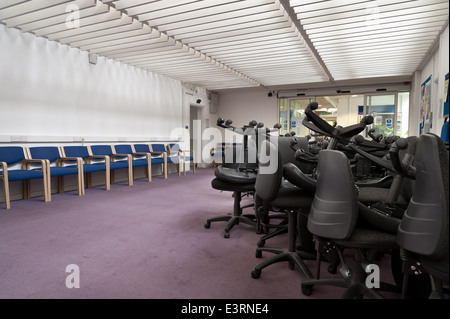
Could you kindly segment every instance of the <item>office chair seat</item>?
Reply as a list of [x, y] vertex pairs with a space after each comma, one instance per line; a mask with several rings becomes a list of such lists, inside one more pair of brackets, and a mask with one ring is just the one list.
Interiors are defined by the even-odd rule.
[[224, 230], [224, 238], [230, 238], [230, 230], [241, 222], [248, 225], [256, 228], [257, 225], [256, 220], [256, 216], [253, 214], [242, 214], [243, 209], [254, 206], [252, 204], [241, 206], [242, 197], [246, 195], [253, 195], [255, 182], [256, 178], [256, 174], [252, 172], [245, 172], [239, 171], [233, 168], [225, 168], [221, 166], [217, 166], [215, 170], [215, 177], [211, 182], [211, 186], [215, 189], [222, 191], [228, 191], [233, 192], [234, 201], [233, 212], [230, 214], [220, 216], [208, 219], [204, 225], [205, 228], [210, 228], [211, 222], [222, 221], [226, 221], [227, 223]]
[[250, 192], [254, 191], [254, 183], [240, 184], [235, 184], [228, 182], [222, 180], [218, 178], [216, 178], [211, 181], [211, 186], [215, 189], [223, 191], [240, 192]]
[[238, 170], [233, 168], [229, 168], [221, 166], [217, 166], [214, 172], [216, 177], [221, 180], [229, 183], [236, 184], [254, 184], [256, 180], [256, 172], [254, 171], [242, 170]]
[[343, 241], [335, 240], [338, 245], [344, 246], [350, 248], [357, 248], [380, 249], [391, 249], [398, 248], [396, 241], [396, 234], [389, 233], [384, 231], [380, 231], [375, 229], [360, 229], [356, 228], [353, 232], [351, 236], [348, 240]]

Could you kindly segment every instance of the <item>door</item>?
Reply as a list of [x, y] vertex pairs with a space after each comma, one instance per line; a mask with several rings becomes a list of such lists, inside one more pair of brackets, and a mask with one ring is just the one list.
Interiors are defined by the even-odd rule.
[[309, 129], [303, 126], [302, 122], [305, 116], [305, 110], [308, 105], [314, 99], [280, 99], [280, 108], [279, 112], [280, 118], [280, 124], [283, 126], [280, 130], [280, 134], [283, 135], [287, 133], [295, 132], [295, 136], [305, 136], [309, 134]]
[[374, 121], [372, 127], [376, 131], [372, 134], [376, 135], [380, 134], [384, 137], [396, 135], [397, 117], [397, 107], [396, 109], [397, 101], [397, 94], [376, 94], [372, 95], [366, 95], [367, 101], [367, 114], [373, 115]]

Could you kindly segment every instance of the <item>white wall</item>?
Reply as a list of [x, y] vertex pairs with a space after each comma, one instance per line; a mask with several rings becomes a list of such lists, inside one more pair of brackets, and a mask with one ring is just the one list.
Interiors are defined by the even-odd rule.
[[226, 120], [231, 119], [234, 127], [241, 127], [253, 120], [264, 123], [265, 127], [272, 128], [274, 124], [279, 122], [278, 105], [276, 94], [270, 97], [268, 96], [268, 92], [263, 91], [259, 92], [248, 92], [242, 91], [228, 92], [219, 92], [219, 105], [217, 117], [212, 119], [211, 126], [215, 125], [217, 118], [222, 117]]
[[99, 56], [97, 65], [89, 63], [87, 52], [28, 34], [0, 25], [0, 108], [3, 120], [0, 129], [0, 142], [9, 142], [12, 135], [15, 142], [24, 137], [24, 141], [45, 140], [68, 141], [84, 137], [88, 140], [145, 140], [153, 138], [163, 140], [169, 137], [172, 129], [182, 126], [182, 89], [180, 81], [169, 78], [104, 58]]
[[432, 75], [431, 94], [432, 125], [431, 132], [440, 135], [443, 122], [444, 122], [443, 113], [443, 104], [444, 92], [445, 76], [449, 71], [449, 28], [448, 25], [440, 36], [438, 49], [430, 56], [421, 69], [414, 74], [413, 90], [410, 113], [410, 125], [409, 129], [410, 135], [419, 135], [419, 122], [421, 95], [421, 86], [428, 77]]

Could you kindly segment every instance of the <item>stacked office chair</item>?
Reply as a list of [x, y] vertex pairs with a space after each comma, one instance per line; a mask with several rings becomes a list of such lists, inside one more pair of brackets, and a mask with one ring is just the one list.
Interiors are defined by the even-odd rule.
[[266, 152], [267, 161], [260, 161], [255, 184], [255, 188], [256, 196], [262, 200], [262, 205], [267, 205], [271, 210], [275, 208], [287, 214], [288, 218], [288, 248], [258, 247], [256, 250], [256, 257], [261, 258], [264, 251], [276, 254], [257, 265], [251, 273], [252, 277], [256, 279], [260, 277], [263, 269], [273, 264], [284, 261], [288, 262], [291, 269], [295, 268], [295, 264], [301, 269], [306, 278], [312, 278], [312, 273], [304, 262], [304, 259], [314, 259], [316, 254], [297, 249], [297, 226], [299, 214], [305, 214], [309, 209], [312, 202], [313, 196], [302, 189], [297, 187], [281, 187], [283, 176], [283, 161], [281, 145], [276, 146], [273, 142], [267, 140], [263, 141], [265, 147], [261, 148], [261, 153]]
[[[375, 256], [381, 252], [389, 252], [398, 248], [395, 234], [375, 228], [361, 227], [358, 223], [358, 193], [350, 166], [349, 160], [343, 152], [327, 149], [320, 152], [318, 164], [318, 175], [317, 186], [307, 223], [307, 228], [315, 236], [317, 255], [317, 270], [316, 277], [302, 281], [302, 292], [307, 295], [312, 294], [312, 288], [316, 285], [329, 285], [347, 288], [341, 298], [351, 299], [363, 296], [371, 298], [384, 298], [379, 292], [367, 286], [366, 281], [367, 276], [366, 267], [375, 261]], [[341, 277], [320, 278], [320, 256], [323, 250], [333, 248], [341, 261], [340, 269]], [[350, 266], [344, 257], [343, 249], [354, 249], [354, 265]], [[398, 291], [398, 286], [380, 282], [380, 290]]]
[[[255, 214], [242, 214], [243, 209], [254, 206], [253, 202], [247, 205], [241, 205], [242, 198], [245, 196], [254, 196], [254, 186], [256, 179], [256, 173], [258, 166], [257, 160], [258, 138], [262, 136], [266, 139], [266, 135], [278, 130], [282, 126], [276, 123], [272, 129], [264, 128], [264, 124], [260, 122], [252, 121], [240, 128], [232, 126], [232, 120], [225, 121], [222, 117], [217, 120], [217, 125], [234, 132], [243, 135], [244, 143], [233, 145], [224, 149], [223, 163], [215, 168], [215, 176], [210, 185], [215, 189], [222, 191], [228, 191], [233, 193], [234, 201], [234, 206], [233, 213], [208, 219], [204, 225], [205, 228], [210, 228], [212, 222], [223, 221], [227, 222], [224, 232], [224, 238], [230, 238], [230, 230], [241, 222], [254, 228], [257, 233], [261, 232], [258, 226], [257, 219]], [[253, 139], [248, 138], [253, 135]]]
[[430, 276], [431, 292], [428, 298], [443, 298], [445, 285], [448, 293], [449, 271], [449, 165], [448, 152], [443, 140], [436, 135], [430, 133], [419, 136], [418, 147], [414, 168], [409, 171], [414, 171], [415, 181], [413, 195], [399, 226], [397, 236], [397, 241], [401, 249], [404, 266], [402, 297], [407, 297], [409, 277], [424, 273]]
[[[256, 180], [256, 171], [257, 165], [254, 160], [248, 161], [248, 154], [256, 154], [256, 144], [252, 143], [248, 141], [249, 130], [256, 126], [256, 121], [253, 122], [249, 126], [245, 126], [238, 132], [244, 135], [244, 139], [245, 143], [241, 147], [237, 146], [229, 147], [224, 150], [224, 162], [215, 168], [215, 176], [210, 185], [215, 189], [222, 191], [228, 191], [233, 193], [234, 203], [234, 208], [232, 214], [223, 215], [208, 219], [204, 225], [205, 228], [210, 228], [211, 222], [223, 221], [227, 222], [224, 231], [224, 238], [230, 238], [230, 230], [241, 222], [250, 226], [256, 229], [256, 218], [255, 214], [242, 214], [243, 209], [254, 206], [251, 204], [241, 206], [242, 197], [247, 196], [253, 196], [254, 190], [254, 184]], [[236, 130], [236, 128], [231, 126], [232, 122], [230, 119], [226, 123], [222, 117], [217, 120], [217, 125], [229, 129]]]
[[[297, 150], [308, 150], [308, 143], [309, 137], [291, 137], [292, 135], [278, 136], [277, 141], [278, 150], [281, 154], [282, 162], [282, 177], [281, 188], [289, 188], [296, 187], [301, 189], [306, 193], [313, 194], [315, 191], [315, 181], [310, 176], [314, 169], [314, 165], [309, 163], [305, 163], [297, 160], [295, 156]], [[264, 247], [266, 240], [288, 231], [288, 221], [287, 214], [279, 212], [279, 208], [270, 206], [267, 202], [263, 201], [256, 192], [255, 197], [255, 208], [257, 219], [257, 223], [260, 224], [261, 232], [265, 234], [260, 239], [257, 243], [258, 247]], [[300, 239], [300, 243], [302, 243], [302, 249], [310, 250], [313, 248], [309, 245], [311, 241], [309, 232], [304, 227], [306, 218], [305, 214], [299, 214], [298, 219], [298, 226], [300, 230], [302, 227], [304, 231], [299, 231]], [[274, 223], [273, 220], [282, 220], [278, 223]], [[275, 229], [274, 231], [270, 232], [271, 229]]]

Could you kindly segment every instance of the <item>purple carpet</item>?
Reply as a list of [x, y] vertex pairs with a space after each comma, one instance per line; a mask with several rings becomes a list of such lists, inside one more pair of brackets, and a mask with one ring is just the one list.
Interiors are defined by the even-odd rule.
[[[166, 181], [157, 175], [150, 184], [143, 179], [135, 181], [131, 187], [124, 183], [113, 184], [110, 191], [104, 190], [103, 186], [87, 189], [85, 196], [80, 197], [74, 192], [53, 195], [50, 203], [44, 203], [41, 198], [13, 201], [10, 210], [0, 209], [0, 299], [75, 299], [80, 298], [125, 299], [338, 299], [343, 292], [342, 288], [316, 286], [311, 296], [305, 297], [301, 291], [301, 282], [305, 277], [298, 268], [291, 270], [286, 262], [276, 264], [263, 269], [260, 279], [252, 279], [251, 272], [257, 264], [273, 255], [265, 252], [261, 260], [255, 257], [256, 244], [260, 238], [250, 226], [241, 223], [232, 229], [228, 240], [223, 237], [224, 222], [213, 222], [208, 230], [204, 228], [205, 221], [209, 218], [230, 213], [233, 207], [233, 199], [230, 192], [219, 192], [211, 187], [211, 181], [214, 177], [213, 168], [206, 168], [182, 177], [172, 173]], [[72, 274], [65, 269], [70, 264], [78, 265], [80, 288], [66, 288], [66, 278]], [[287, 234], [266, 241], [266, 246], [287, 247]], [[389, 268], [381, 273], [381, 280], [391, 280]], [[306, 261], [314, 275], [315, 261]], [[243, 213], [253, 213], [252, 208], [246, 208]], [[251, 198], [244, 198], [243, 203], [250, 203]]]

